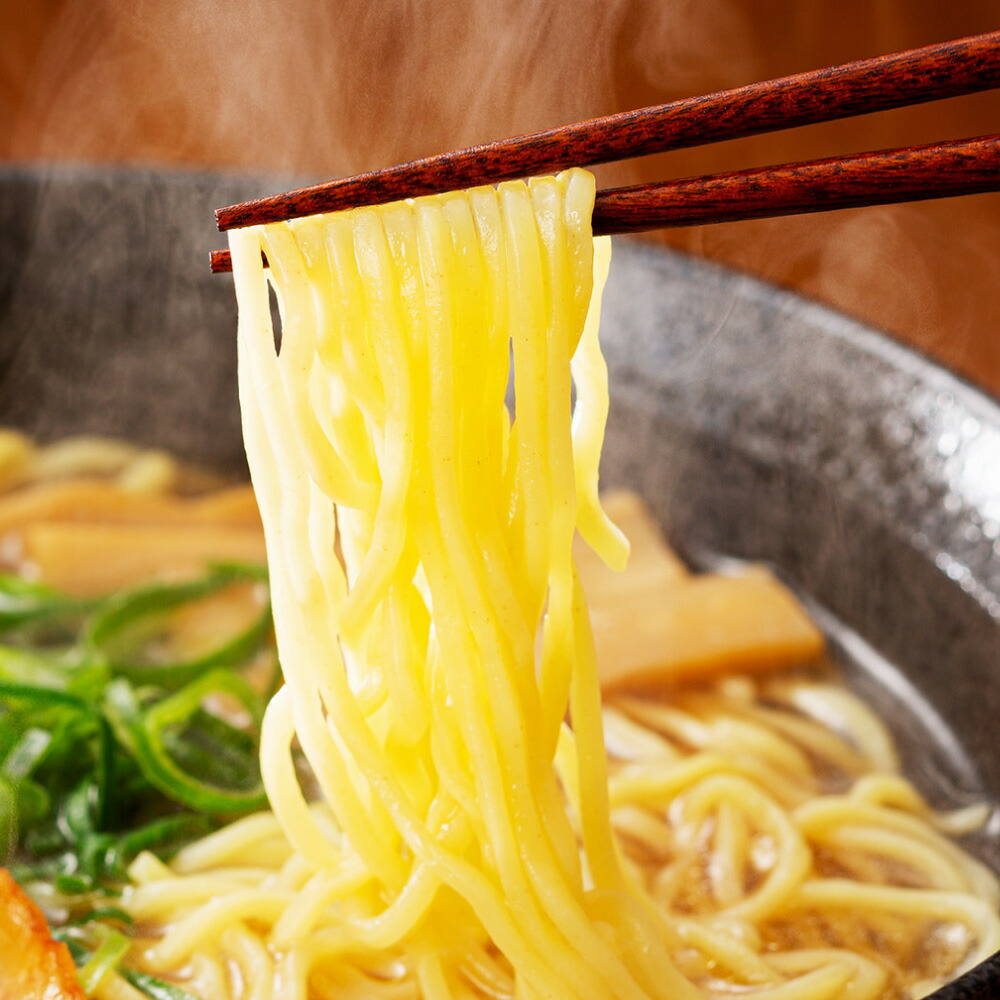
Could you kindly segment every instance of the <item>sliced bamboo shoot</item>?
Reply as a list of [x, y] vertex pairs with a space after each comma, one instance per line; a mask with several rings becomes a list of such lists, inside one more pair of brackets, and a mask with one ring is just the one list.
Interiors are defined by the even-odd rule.
[[97, 595], [155, 579], [180, 579], [201, 574], [209, 563], [229, 561], [263, 563], [266, 557], [262, 532], [258, 529], [204, 524], [135, 525], [131, 524], [95, 524], [64, 522], [42, 522], [28, 527], [22, 534], [21, 568], [24, 573], [69, 593], [81, 596]]

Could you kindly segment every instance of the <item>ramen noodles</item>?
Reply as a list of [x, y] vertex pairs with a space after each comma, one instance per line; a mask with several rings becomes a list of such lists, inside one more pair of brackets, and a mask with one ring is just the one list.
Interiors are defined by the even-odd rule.
[[[142, 850], [131, 863], [119, 905], [133, 925], [114, 962], [98, 965], [99, 944], [81, 957], [94, 997], [140, 997], [154, 979], [208, 1000], [227, 998], [673, 998], [740, 995], [772, 1000], [916, 995], [927, 991], [1000, 948], [996, 880], [949, 838], [983, 820], [982, 809], [938, 816], [901, 775], [892, 740], [876, 716], [817, 666], [823, 642], [792, 596], [762, 569], [693, 576], [666, 547], [641, 503], [628, 494], [598, 500], [598, 463], [609, 399], [596, 325], [610, 245], [588, 231], [594, 188], [590, 174], [574, 170], [559, 176], [237, 231], [230, 235], [239, 308], [239, 371], [245, 442], [266, 541], [271, 605], [284, 683], [269, 701], [260, 728], [261, 773], [268, 806], [191, 841], [167, 861]], [[280, 347], [271, 328], [268, 281], [281, 311]]]

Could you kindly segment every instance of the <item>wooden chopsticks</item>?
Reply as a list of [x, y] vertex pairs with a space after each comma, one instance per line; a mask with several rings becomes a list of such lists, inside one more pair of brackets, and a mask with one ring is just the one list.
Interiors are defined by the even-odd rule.
[[654, 229], [716, 223], [989, 192], [1000, 190], [1000, 134], [972, 139], [893, 149], [684, 179], [662, 183], [598, 191], [593, 214], [593, 227], [595, 235], [639, 232]]
[[[1000, 86], [1000, 31], [795, 75], [490, 143], [219, 209], [216, 214], [220, 231], [406, 198], [753, 135], [976, 92]], [[874, 152], [598, 192], [594, 215], [595, 232], [616, 233], [1000, 190], [1000, 139], [989, 137]], [[227, 250], [212, 253], [212, 271], [230, 270]]]

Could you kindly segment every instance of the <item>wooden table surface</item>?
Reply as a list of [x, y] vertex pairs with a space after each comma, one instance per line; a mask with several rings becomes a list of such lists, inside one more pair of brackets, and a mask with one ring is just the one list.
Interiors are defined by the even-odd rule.
[[[284, 0], [280, 5], [259, 0], [142, 0], [128, 5], [112, 0], [36, 0], [0, 5], [0, 160], [62, 160], [219, 166], [336, 176], [515, 133], [1000, 27], [998, 0], [886, 0], [862, 5], [830, 0], [433, 0]], [[1000, 194], [952, 200], [674, 231], [656, 238], [817, 297], [915, 344], [1000, 396]], [[1000, 131], [1000, 92], [672, 154], [599, 171], [603, 183], [640, 181]]]

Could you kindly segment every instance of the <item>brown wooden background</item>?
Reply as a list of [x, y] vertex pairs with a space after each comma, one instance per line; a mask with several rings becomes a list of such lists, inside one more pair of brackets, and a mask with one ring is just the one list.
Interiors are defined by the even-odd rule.
[[[535, 128], [1000, 27], [1000, 0], [497, 0], [40, 0], [0, 2], [0, 160], [63, 160], [223, 166], [335, 176]], [[1000, 195], [677, 231], [661, 239], [801, 290], [917, 344], [1000, 395]], [[664, 156], [604, 172], [604, 181], [641, 180], [1000, 131], [1000, 94], [990, 94]]]

